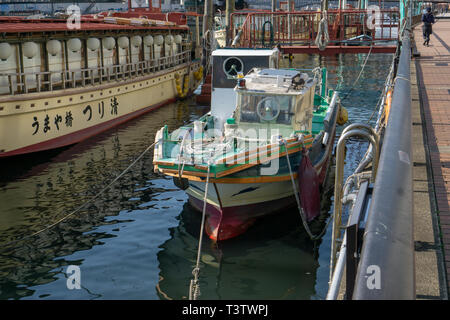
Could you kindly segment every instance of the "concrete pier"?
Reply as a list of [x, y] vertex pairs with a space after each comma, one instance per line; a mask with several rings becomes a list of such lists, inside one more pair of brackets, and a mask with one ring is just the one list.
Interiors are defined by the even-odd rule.
[[450, 20], [439, 20], [433, 26], [433, 33], [428, 47], [423, 45], [422, 24], [414, 27], [414, 38], [417, 52], [420, 56], [413, 58], [411, 62], [412, 117], [413, 137], [413, 159], [414, 163], [413, 174], [415, 260], [416, 268], [416, 299], [447, 299], [450, 286], [450, 136]]

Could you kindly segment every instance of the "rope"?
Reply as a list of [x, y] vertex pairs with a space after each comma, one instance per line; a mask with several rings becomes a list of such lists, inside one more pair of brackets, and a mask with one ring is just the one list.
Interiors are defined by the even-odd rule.
[[210, 168], [210, 161], [208, 161], [207, 177], [206, 182], [203, 207], [202, 218], [199, 240], [197, 256], [196, 265], [192, 272], [194, 279], [191, 279], [190, 283], [189, 294], [189, 300], [196, 300], [200, 294], [200, 286], [198, 280], [200, 269], [200, 263], [202, 244], [204, 229], [205, 220], [208, 189], [209, 182]]
[[358, 76], [352, 85], [352, 86], [349, 91], [344, 97], [340, 99], [341, 101], [341, 102], [346, 99], [349, 95], [354, 89], [356, 84], [359, 80], [364, 70], [370, 56], [372, 51], [373, 45], [371, 45], [369, 52], [365, 60]]
[[92, 198], [79, 207], [63, 217], [55, 222], [47, 226], [40, 230], [29, 235], [16, 240], [11, 241], [3, 245], [3, 249], [12, 244], [16, 244], [17, 243], [28, 239], [38, 235], [54, 227], [64, 221], [84, 208], [102, 195], [106, 191], [126, 173], [127, 173], [129, 169], [133, 166], [153, 147], [159, 140], [154, 142], [143, 151], [135, 160], [110, 183]]
[[311, 240], [315, 241], [321, 238], [327, 229], [329, 224], [332, 219], [329, 219], [322, 231], [318, 234], [316, 235], [312, 234], [308, 224], [307, 223], [305, 215], [300, 202], [299, 194], [297, 190], [291, 167], [290, 162], [287, 146], [286, 140], [282, 140], [282, 144], [284, 144], [285, 145], [286, 157], [290, 174], [290, 176], [294, 192], [294, 195], [296, 199], [297, 205], [302, 222], [305, 229]]
[[269, 21], [265, 21], [262, 27], [262, 46], [265, 47], [266, 47], [265, 42], [265, 28], [266, 24], [269, 24], [270, 29], [270, 40], [269, 47], [273, 46], [274, 40], [274, 32], [272, 22], [268, 20]]
[[321, 51], [325, 50], [325, 49], [327, 45], [330, 40], [328, 32], [327, 13], [328, 12], [324, 11], [323, 16], [319, 23], [318, 28], [317, 36], [315, 42], [319, 49]]

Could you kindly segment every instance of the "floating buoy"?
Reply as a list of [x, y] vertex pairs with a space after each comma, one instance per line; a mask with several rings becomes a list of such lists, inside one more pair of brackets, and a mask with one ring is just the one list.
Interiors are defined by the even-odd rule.
[[346, 109], [346, 108], [341, 105], [340, 106], [337, 120], [337, 124], [340, 125], [344, 125], [348, 120], [348, 113]]
[[386, 99], [385, 113], [384, 122], [387, 123], [388, 121], [388, 119], [390, 111], [392, 100], [392, 90], [390, 90], [387, 92]]
[[185, 75], [184, 77], [183, 86], [184, 87], [182, 90], [181, 84], [181, 80], [179, 75], [177, 73], [175, 76], [175, 80], [176, 88], [179, 98], [184, 98], [186, 97], [189, 90], [189, 75]]
[[202, 79], [203, 75], [203, 68], [201, 65], [198, 70], [193, 73], [194, 77], [197, 81], [200, 81]]

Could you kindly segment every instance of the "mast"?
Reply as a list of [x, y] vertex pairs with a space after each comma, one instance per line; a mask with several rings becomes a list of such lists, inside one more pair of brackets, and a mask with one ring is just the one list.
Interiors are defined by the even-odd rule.
[[231, 14], [234, 12], [235, 8], [235, 1], [233, 0], [226, 0], [226, 36], [227, 34], [226, 44], [228, 44], [230, 39], [233, 35], [231, 33]]
[[205, 0], [204, 7], [203, 23], [202, 34], [204, 43], [203, 48], [202, 64], [204, 72], [204, 77], [206, 77], [207, 71], [207, 63], [210, 52], [210, 48], [207, 48], [208, 38], [212, 39], [212, 38], [209, 34], [210, 31], [211, 33], [212, 20], [213, 6], [212, 0]]

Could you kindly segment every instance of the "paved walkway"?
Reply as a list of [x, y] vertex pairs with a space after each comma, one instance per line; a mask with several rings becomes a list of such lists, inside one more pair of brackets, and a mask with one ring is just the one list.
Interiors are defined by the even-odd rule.
[[450, 167], [450, 20], [442, 19], [434, 25], [429, 47], [423, 46], [422, 27], [418, 26], [414, 30], [414, 34], [417, 50], [420, 54], [420, 58], [416, 58], [417, 82], [423, 114], [425, 136], [425, 143], [428, 148], [431, 168], [430, 173], [432, 175], [434, 196], [432, 200], [432, 210], [436, 212], [436, 223], [439, 228], [435, 229], [440, 237], [443, 245], [443, 260], [441, 273], [447, 274], [443, 280], [448, 292], [450, 285]]

